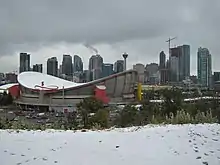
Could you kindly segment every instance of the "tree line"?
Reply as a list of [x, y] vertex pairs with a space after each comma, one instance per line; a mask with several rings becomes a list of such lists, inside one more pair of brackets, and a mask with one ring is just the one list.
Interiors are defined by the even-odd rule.
[[[33, 125], [31, 127], [28, 123], [16, 122], [11, 123], [8, 121], [0, 121], [1, 128], [13, 128], [40, 129], [45, 129], [49, 128], [56, 129], [102, 129], [113, 127], [122, 127], [137, 126], [141, 126], [149, 124], [185, 124], [190, 123], [194, 124], [201, 123], [220, 123], [220, 111], [219, 100], [214, 99], [212, 100], [199, 100], [195, 102], [184, 102], [184, 97], [181, 90], [173, 88], [172, 90], [166, 89], [160, 90], [160, 98], [164, 100], [164, 101], [160, 103], [150, 102], [150, 99], [144, 99], [138, 106], [131, 104], [123, 106], [125, 107], [111, 106], [105, 106], [102, 102], [98, 100], [94, 97], [84, 98], [81, 102], [77, 104], [77, 109], [76, 113], [69, 113], [66, 117], [65, 121], [58, 120], [50, 126], [43, 124], [37, 126]], [[10, 99], [10, 95], [4, 97]]]
[[[94, 98], [87, 98], [77, 105], [78, 112], [81, 113], [84, 128], [90, 128], [96, 125], [102, 128], [106, 128], [114, 126], [118, 127], [137, 126], [149, 124], [159, 124], [163, 123], [168, 124], [175, 124], [198, 123], [215, 123], [220, 121], [220, 110], [219, 101], [214, 99], [210, 101], [204, 100], [200, 100], [195, 102], [187, 103], [183, 101], [184, 97], [182, 93], [182, 90], [173, 88], [174, 89], [168, 90], [169, 89], [160, 90], [160, 98], [165, 100], [161, 103], [150, 102], [150, 98], [145, 100], [141, 102], [139, 107], [132, 105], [127, 105], [123, 108], [119, 110], [114, 110], [109, 107], [104, 107], [102, 103]], [[90, 112], [95, 116], [89, 117]]]

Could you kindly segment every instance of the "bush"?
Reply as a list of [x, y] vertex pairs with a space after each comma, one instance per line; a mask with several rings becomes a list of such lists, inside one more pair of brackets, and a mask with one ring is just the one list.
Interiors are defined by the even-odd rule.
[[89, 128], [92, 126], [90, 125], [89, 124], [89, 114], [92, 113], [96, 113], [99, 109], [103, 109], [104, 107], [103, 103], [95, 98], [96, 97], [89, 97], [84, 99], [79, 103], [77, 104], [77, 108], [79, 113], [80, 113], [82, 117], [83, 123], [84, 128]]
[[159, 116], [162, 116], [162, 112], [159, 104], [155, 103], [152, 103], [148, 101], [144, 101], [146, 102], [143, 102], [141, 108], [140, 106], [140, 110], [139, 114], [141, 115], [139, 115], [141, 119], [140, 118], [142, 125], [149, 124], [152, 122], [152, 119], [155, 120], [155, 116], [157, 116], [157, 120], [159, 120]]
[[104, 129], [102, 128], [108, 128], [109, 126], [109, 111], [106, 109], [99, 109], [95, 114], [95, 115], [91, 117], [90, 122], [91, 126], [95, 127], [94, 126]]
[[177, 113], [174, 117], [174, 113], [173, 115], [171, 112], [170, 117], [166, 117], [165, 123], [168, 124], [187, 124], [191, 123], [191, 124], [208, 123], [216, 123], [217, 121], [217, 117], [213, 117], [211, 111], [207, 111], [206, 113], [202, 112], [198, 112], [195, 116], [192, 116], [187, 112], [183, 110], [179, 111], [177, 111]]
[[195, 123], [217, 123], [218, 121], [217, 117], [213, 117], [212, 115], [212, 111], [210, 110], [206, 112], [198, 112], [195, 117]]
[[167, 115], [166, 118], [165, 123], [170, 124], [183, 124], [192, 123], [193, 119], [190, 115], [190, 114], [183, 110], [179, 111], [178, 110], [176, 115], [175, 116], [172, 112], [169, 117]]
[[85, 110], [89, 113], [96, 113], [99, 109], [103, 109], [104, 107], [103, 103], [95, 98], [96, 97], [89, 97], [84, 99], [79, 103], [77, 104], [77, 108], [80, 110], [84, 109]]
[[169, 116], [171, 112], [172, 113], [175, 115], [176, 115], [178, 110], [182, 108], [183, 97], [182, 94], [181, 90], [173, 88], [172, 90], [165, 89], [161, 91], [164, 101], [162, 105], [163, 109], [162, 108], [163, 115], [168, 116]]
[[138, 110], [134, 106], [130, 105], [126, 105], [119, 113], [118, 117], [116, 118], [116, 122], [115, 124], [119, 127], [127, 127], [135, 125], [140, 125], [140, 120], [139, 120], [140, 118]]

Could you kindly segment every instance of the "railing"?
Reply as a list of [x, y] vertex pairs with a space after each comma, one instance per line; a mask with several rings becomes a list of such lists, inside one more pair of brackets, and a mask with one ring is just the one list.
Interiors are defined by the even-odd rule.
[[50, 91], [56, 91], [60, 88], [58, 86], [54, 85], [47, 86], [45, 87], [46, 86], [35, 85], [34, 87], [35, 89], [33, 90], [37, 91], [41, 90]]

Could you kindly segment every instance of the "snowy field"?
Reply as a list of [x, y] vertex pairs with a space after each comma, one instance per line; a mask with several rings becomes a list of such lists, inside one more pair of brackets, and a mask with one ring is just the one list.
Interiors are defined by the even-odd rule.
[[50, 130], [46, 131], [22, 131], [19, 133], [8, 131], [0, 130], [0, 165], [42, 165], [46, 164], [51, 165], [55, 164], [60, 165], [178, 165], [220, 165], [220, 125], [215, 124], [211, 125], [207, 125], [161, 126], [148, 126], [139, 128], [135, 127], [123, 129], [115, 129], [110, 131], [90, 132], [57, 131]]

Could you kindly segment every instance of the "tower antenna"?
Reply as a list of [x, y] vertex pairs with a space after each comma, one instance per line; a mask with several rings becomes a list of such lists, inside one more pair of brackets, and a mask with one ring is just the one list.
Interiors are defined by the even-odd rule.
[[128, 55], [127, 53], [123, 53], [122, 56], [124, 59], [124, 71], [126, 71], [127, 67], [126, 69]]

